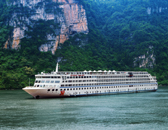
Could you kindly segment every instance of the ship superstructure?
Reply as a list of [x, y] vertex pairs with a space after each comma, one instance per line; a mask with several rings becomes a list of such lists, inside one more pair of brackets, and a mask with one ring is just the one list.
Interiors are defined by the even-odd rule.
[[150, 76], [152, 75], [147, 72], [143, 71], [114, 71], [116, 70], [110, 71], [101, 71], [103, 70], [95, 71], [88, 71], [64, 72], [58, 72], [58, 66], [57, 64], [56, 71], [56, 72], [49, 73], [45, 73], [41, 72], [40, 74], [35, 75], [35, 81], [34, 86], [29, 86], [22, 89], [31, 95], [35, 98], [59, 97], [79, 96], [100, 95], [109, 94], [130, 93], [141, 92], [156, 91], [158, 87], [157, 81], [155, 76]]

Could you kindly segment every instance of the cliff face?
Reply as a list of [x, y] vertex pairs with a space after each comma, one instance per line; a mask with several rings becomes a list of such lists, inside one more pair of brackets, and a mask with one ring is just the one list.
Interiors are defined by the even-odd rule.
[[149, 14], [149, 15], [155, 12], [155, 13], [159, 13], [163, 12], [163, 11], [168, 9], [167, 7], [159, 7], [151, 8], [153, 7], [148, 7], [147, 10], [147, 14]]
[[148, 51], [144, 54], [134, 58], [134, 65], [135, 67], [144, 68], [153, 68], [156, 63], [155, 62], [155, 58], [153, 48], [153, 46], [149, 46]]
[[11, 20], [10, 18], [10, 25], [14, 27], [13, 33], [6, 42], [4, 46], [6, 48], [10, 47], [13, 49], [21, 48], [19, 44], [22, 38], [27, 37], [25, 33], [25, 31], [31, 31], [31, 30], [36, 24], [38, 20], [50, 21], [54, 21], [55, 25], [56, 24], [60, 26], [54, 27], [50, 27], [55, 31], [51, 33], [46, 33], [46, 36], [47, 42], [41, 45], [39, 48], [40, 51], [50, 51], [54, 54], [57, 48], [58, 44], [59, 43], [63, 43], [70, 37], [68, 36], [72, 36], [77, 33], [83, 33], [87, 34], [89, 32], [87, 24], [87, 20], [85, 10], [82, 5], [79, 5], [77, 0], [16, 0], [12, 3], [7, 3], [9, 7], [14, 5], [19, 8], [13, 13]]

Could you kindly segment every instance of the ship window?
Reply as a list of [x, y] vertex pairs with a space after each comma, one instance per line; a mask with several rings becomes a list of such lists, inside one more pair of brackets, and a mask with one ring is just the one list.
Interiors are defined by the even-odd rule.
[[72, 89], [75, 90], [75, 88]]
[[51, 90], [54, 91], [54, 89]]
[[73, 88], [69, 89], [72, 90], [72, 89]]
[[38, 83], [38, 80], [36, 80], [35, 83]]
[[66, 89], [63, 90], [66, 91]]
[[62, 89], [59, 90], [62, 91]]
[[46, 83], [49, 83], [51, 81], [47, 80]]
[[50, 89], [47, 90], [50, 91]]
[[80, 91], [80, 88], [79, 89]]
[[39, 85], [36, 86], [39, 87]]
[[69, 91], [69, 89], [66, 90]]
[[43, 81], [42, 79], [41, 83], [45, 83], [44, 79]]
[[49, 77], [43, 76], [45, 77], [41, 77], [44, 78], [51, 78]]
[[60, 83], [60, 81], [55, 81], [55, 83]]
[[54, 81], [51, 81], [51, 83], [54, 83]]
[[58, 89], [55, 90], [58, 91]]

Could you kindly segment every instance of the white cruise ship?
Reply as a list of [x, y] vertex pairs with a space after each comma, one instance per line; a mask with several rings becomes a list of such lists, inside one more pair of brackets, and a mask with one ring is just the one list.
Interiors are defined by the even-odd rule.
[[152, 75], [147, 72], [143, 71], [114, 71], [116, 70], [110, 71], [101, 71], [103, 70], [95, 71], [86, 71], [66, 72], [58, 72], [58, 65], [57, 63], [56, 72], [46, 73], [41, 72], [41, 74], [39, 74], [35, 75], [35, 81], [34, 86], [28, 86], [22, 89], [31, 95], [35, 98], [39, 98], [60, 97], [80, 96], [99, 95], [112, 94], [129, 93], [133, 93], [144, 92], [155, 91], [159, 88], [158, 87], [157, 81], [155, 76], [150, 76]]

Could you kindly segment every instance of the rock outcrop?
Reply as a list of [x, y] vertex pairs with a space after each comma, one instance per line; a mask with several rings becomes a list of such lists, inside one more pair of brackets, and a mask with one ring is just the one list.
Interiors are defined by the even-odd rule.
[[163, 11], [168, 9], [167, 7], [159, 7], [151, 8], [153, 7], [148, 7], [147, 10], [147, 14], [149, 15], [155, 12], [158, 13], [164, 12]]
[[154, 55], [153, 46], [149, 46], [149, 48], [147, 52], [146, 53], [146, 54], [141, 55], [135, 58], [134, 61], [134, 66], [142, 68], [153, 68], [155, 64], [155, 56]]
[[[8, 3], [8, 6], [13, 6], [13, 5], [23, 9], [19, 12], [15, 11], [14, 12], [11, 19], [10, 20], [10, 26], [14, 26], [13, 34], [6, 42], [4, 46], [6, 48], [11, 47], [12, 49], [16, 49], [21, 48], [19, 44], [22, 38], [27, 37], [25, 33], [25, 31], [30, 31], [30, 27], [33, 28], [38, 20], [42, 20], [46, 21], [50, 20], [54, 20], [55, 23], [59, 24], [59, 28], [54, 28], [54, 33], [52, 33], [46, 34], [47, 42], [47, 43], [42, 44], [39, 48], [40, 51], [44, 51], [45, 52], [50, 51], [54, 54], [57, 48], [59, 42], [60, 43], [64, 43], [68, 38], [69, 40], [69, 36], [72, 36], [77, 33], [83, 33], [87, 34], [89, 32], [87, 24], [86, 12], [82, 5], [79, 4], [77, 0], [25, 0], [16, 0], [16, 1], [12, 3]], [[50, 11], [46, 11], [48, 7]], [[52, 7], [50, 6], [47, 7], [47, 5], [52, 5]], [[23, 11], [26, 10], [25, 12]]]

